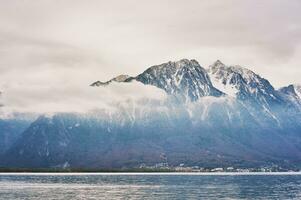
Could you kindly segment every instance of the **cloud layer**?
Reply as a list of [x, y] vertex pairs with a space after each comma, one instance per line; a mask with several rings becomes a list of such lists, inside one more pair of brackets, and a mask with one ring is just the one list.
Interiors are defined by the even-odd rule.
[[2, 93], [1, 102], [4, 106], [0, 109], [0, 117], [12, 117], [14, 113], [33, 114], [45, 114], [68, 113], [80, 113], [84, 114], [102, 110], [113, 113], [119, 109], [129, 109], [133, 106], [137, 108], [144, 109], [144, 107], [151, 107], [148, 109], [154, 109], [155, 106], [159, 106], [163, 104], [167, 97], [164, 91], [153, 86], [145, 85], [139, 82], [134, 81], [130, 83], [112, 83], [105, 87], [88, 87], [80, 86], [72, 88], [69, 86], [63, 86], [59, 87], [55, 86], [42, 87], [38, 86], [34, 87], [20, 86], [8, 88], [7, 92]]
[[205, 68], [219, 58], [226, 64], [239, 64], [249, 68], [270, 80], [276, 88], [291, 83], [300, 82], [301, 68], [301, 33], [300, 14], [301, 2], [297, 0], [286, 1], [278, 0], [244, 0], [207, 1], [191, 0], [186, 1], [174, 0], [127, 0], [123, 1], [115, 0], [110, 1], [98, 0], [85, 1], [81, 0], [44, 0], [40, 1], [26, 0], [21, 1], [15, 0], [6, 1], [0, 0], [0, 91], [11, 94], [10, 106], [17, 99], [26, 99], [34, 102], [35, 98], [44, 101], [56, 100], [61, 93], [67, 94], [71, 97], [82, 94], [86, 89], [82, 89], [97, 80], [107, 80], [114, 76], [121, 74], [128, 74], [134, 76], [143, 71], [149, 66], [183, 58], [196, 59]]

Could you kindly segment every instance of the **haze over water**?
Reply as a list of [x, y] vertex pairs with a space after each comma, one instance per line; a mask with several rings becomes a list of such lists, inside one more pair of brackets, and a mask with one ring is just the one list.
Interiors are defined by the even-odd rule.
[[117, 174], [0, 174], [0, 199], [103, 199], [218, 199], [301, 199], [301, 177], [299, 173], [291, 174], [282, 174], [278, 173], [272, 174], [243, 174], [229, 175], [216, 173], [211, 175], [205, 174], [127, 174], [115, 173]]

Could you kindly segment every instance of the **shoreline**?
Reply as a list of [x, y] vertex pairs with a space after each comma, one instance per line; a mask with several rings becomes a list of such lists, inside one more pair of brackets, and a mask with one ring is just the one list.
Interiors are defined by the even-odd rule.
[[29, 176], [34, 175], [40, 176], [38, 175], [45, 176], [55, 175], [70, 176], [91, 175], [109, 175], [107, 176], [114, 175], [197, 175], [212, 176], [210, 175], [217, 176], [235, 176], [262, 175], [301, 175], [301, 172], [0, 172], [0, 176], [15, 175], [25, 175]]

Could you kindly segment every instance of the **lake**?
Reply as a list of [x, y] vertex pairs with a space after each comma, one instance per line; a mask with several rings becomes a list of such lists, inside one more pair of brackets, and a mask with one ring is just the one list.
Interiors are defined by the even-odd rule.
[[12, 174], [0, 174], [0, 199], [33, 199], [38, 200], [42, 199], [46, 200], [51, 199], [145, 199], [301, 199], [301, 173], [259, 173], [255, 174], [245, 173], [235, 173], [231, 174], [225, 173], [206, 174], [194, 173], [127, 173], [47, 173], [40, 174], [36, 173]]

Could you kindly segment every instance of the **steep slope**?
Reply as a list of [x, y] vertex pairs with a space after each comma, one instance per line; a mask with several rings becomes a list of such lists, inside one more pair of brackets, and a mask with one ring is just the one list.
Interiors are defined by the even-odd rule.
[[280, 125], [279, 108], [286, 107], [288, 102], [284, 99], [280, 93], [274, 89], [274, 88], [269, 82], [269, 81], [256, 74], [250, 70], [237, 65], [235, 66], [227, 66], [218, 60], [213, 65], [209, 66], [208, 72], [214, 86], [221, 90], [229, 95], [234, 97], [247, 107], [252, 114], [259, 117], [258, 120], [263, 122], [267, 124]]
[[51, 119], [42, 116], [32, 123], [28, 129], [24, 132], [20, 138], [6, 153], [5, 160], [6, 164], [14, 163], [13, 166], [18, 167], [33, 167], [37, 166], [42, 167], [49, 167], [50, 163], [55, 165], [60, 163], [61, 159], [66, 157], [67, 149], [69, 142], [69, 136], [65, 126], [60, 119], [56, 118]]
[[296, 94], [300, 97], [298, 98], [301, 98], [301, 85], [300, 84], [296, 84], [294, 85]]
[[21, 136], [21, 135], [25, 129], [29, 126], [31, 122], [27, 120], [13, 119], [0, 119], [0, 155], [2, 154], [12, 146]]
[[205, 96], [214, 96], [218, 97], [223, 95], [223, 93], [215, 88], [213, 86], [207, 73], [205, 69], [200, 66], [196, 60], [190, 60], [185, 59], [175, 62], [170, 62], [159, 65], [153, 66], [149, 68], [141, 74], [136, 77], [135, 79], [145, 84], [148, 84], [156, 86], [165, 90], [168, 94], [179, 95], [186, 99], [195, 100]]
[[[269, 81], [261, 77], [250, 70], [237, 65], [235, 66], [227, 66], [218, 60], [213, 65], [209, 66], [208, 72], [213, 83], [217, 87], [222, 90], [227, 94], [227, 88], [231, 88], [233, 90], [230, 93], [231, 96], [234, 96], [241, 100], [253, 101], [255, 103], [259, 105], [266, 106], [267, 108], [271, 107], [276, 104], [280, 104], [283, 103], [283, 99], [281, 97], [274, 88], [269, 82]], [[218, 86], [223, 86], [219, 88]]]
[[295, 85], [291, 84], [291, 85], [284, 87], [283, 87], [278, 90], [281, 95], [282, 93], [283, 98], [290, 102], [297, 108], [301, 111], [301, 86], [297, 85]]
[[27, 116], [19, 115], [15, 113], [8, 117], [4, 111], [3, 112], [2, 108], [4, 105], [2, 101], [3, 94], [0, 90], [0, 156], [6, 152], [21, 136], [24, 131], [35, 119], [35, 118], [31, 116]]

